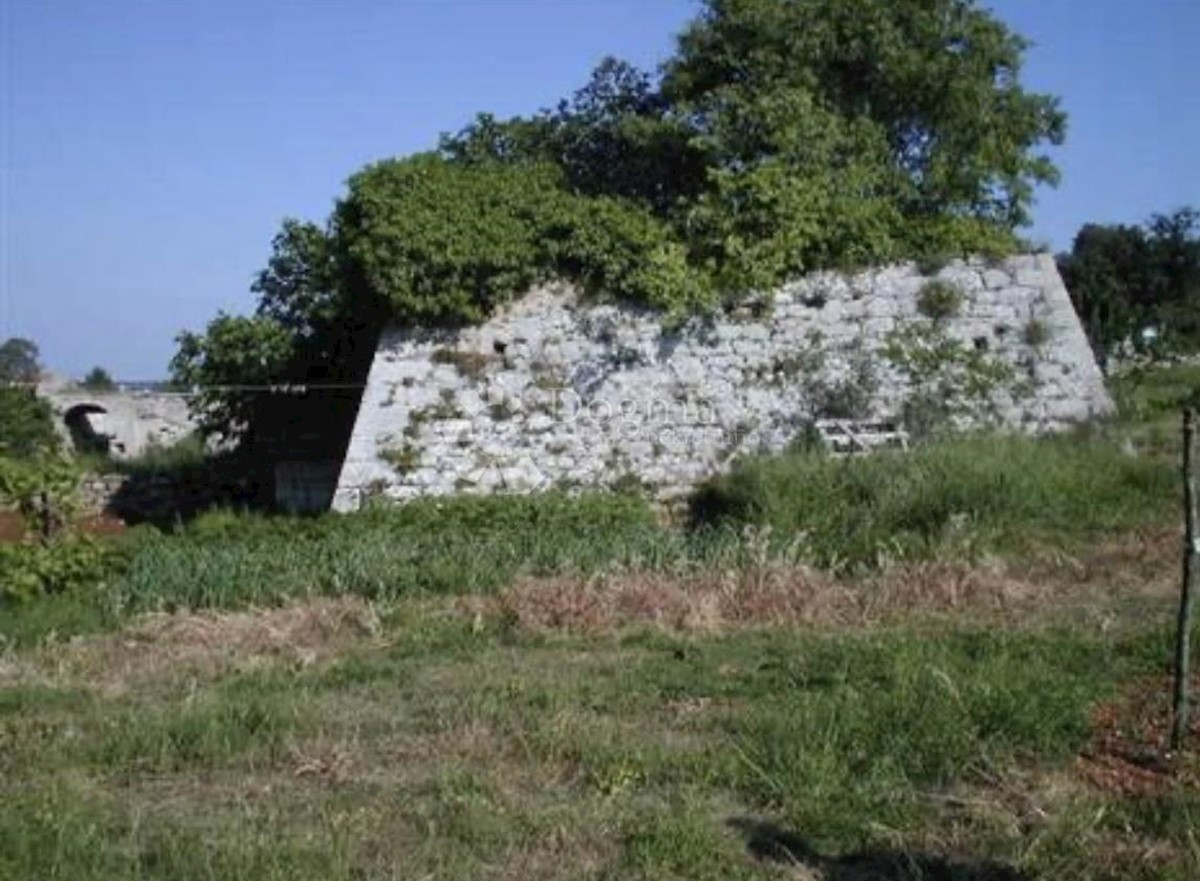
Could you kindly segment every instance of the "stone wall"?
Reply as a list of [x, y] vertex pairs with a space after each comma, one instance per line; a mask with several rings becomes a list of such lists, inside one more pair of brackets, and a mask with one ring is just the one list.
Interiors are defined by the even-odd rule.
[[189, 413], [186, 397], [180, 394], [143, 391], [91, 391], [66, 383], [54, 382], [40, 384], [37, 392], [50, 403], [55, 417], [55, 426], [69, 449], [79, 445], [81, 427], [89, 439], [107, 438], [107, 451], [116, 458], [133, 458], [153, 447], [168, 447], [190, 435], [197, 428]]
[[[808, 276], [739, 311], [669, 329], [656, 312], [584, 303], [563, 287], [536, 289], [482, 326], [451, 332], [390, 329], [381, 339], [335, 494], [334, 508], [352, 511], [375, 493], [396, 499], [457, 492], [528, 492], [558, 486], [640, 484], [665, 498], [724, 468], [738, 453], [783, 450], [822, 415], [896, 420], [914, 400], [912, 383], [894, 356], [894, 346], [905, 328], [937, 328], [959, 356], [976, 358], [980, 365], [1003, 365], [1008, 377], [987, 389], [988, 407], [964, 418], [989, 418], [1022, 431], [1049, 431], [1111, 411], [1112, 404], [1051, 256], [1020, 256], [997, 264], [958, 261], [927, 277], [911, 263], [848, 276], [827, 273]], [[920, 305], [931, 289], [944, 293], [949, 285], [962, 301], [936, 323]]]

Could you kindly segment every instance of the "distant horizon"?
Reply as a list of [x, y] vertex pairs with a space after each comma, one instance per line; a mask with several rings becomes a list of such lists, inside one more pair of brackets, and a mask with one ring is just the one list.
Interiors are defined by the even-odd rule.
[[[100, 365], [121, 382], [162, 382], [179, 331], [201, 329], [220, 310], [244, 314], [254, 306], [249, 284], [267, 259], [271, 237], [287, 215], [323, 222], [349, 175], [368, 162], [435, 147], [439, 134], [460, 129], [480, 110], [506, 117], [547, 108], [585, 83], [592, 67], [609, 54], [652, 69], [672, 51], [674, 36], [699, 7], [693, 0], [505, 0], [446, 0], [433, 4], [394, 4], [364, 0], [341, 5], [302, 0], [284, 7], [216, 0], [201, 7], [122, 0], [105, 5], [72, 0], [37, 4], [0, 0], [0, 41], [6, 110], [0, 121], [0, 339], [19, 335], [37, 342], [48, 370], [72, 378]], [[1047, 150], [1064, 173], [1061, 189], [1040, 188], [1027, 238], [1060, 253], [1084, 223], [1140, 225], [1151, 215], [1200, 204], [1200, 91], [1193, 88], [1192, 44], [1200, 32], [1200, 5], [1189, 0], [1097, 0], [1081, 15], [1076, 4], [1000, 0], [983, 4], [1035, 44], [1026, 56], [1024, 87], [1060, 96], [1071, 120], [1065, 147]]]

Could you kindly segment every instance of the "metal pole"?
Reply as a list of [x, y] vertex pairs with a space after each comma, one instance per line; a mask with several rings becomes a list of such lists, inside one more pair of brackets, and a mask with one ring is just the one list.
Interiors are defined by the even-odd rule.
[[1183, 560], [1183, 573], [1178, 621], [1175, 661], [1175, 677], [1173, 701], [1173, 724], [1171, 736], [1171, 748], [1176, 751], [1182, 746], [1188, 730], [1188, 681], [1190, 666], [1190, 643], [1195, 584], [1200, 566], [1200, 532], [1198, 527], [1196, 461], [1196, 410], [1187, 406], [1183, 416], [1183, 468], [1185, 523], [1185, 542]]

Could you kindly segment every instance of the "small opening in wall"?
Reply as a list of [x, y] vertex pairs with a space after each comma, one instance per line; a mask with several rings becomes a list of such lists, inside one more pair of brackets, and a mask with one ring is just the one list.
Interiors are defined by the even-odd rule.
[[807, 297], [803, 302], [806, 307], [817, 309], [823, 309], [828, 302], [827, 297], [823, 294], [818, 293]]
[[493, 341], [493, 349], [496, 354], [503, 356], [506, 352], [508, 344], [501, 340], [497, 339]]
[[989, 340], [983, 336], [978, 336], [973, 339], [973, 343], [976, 351], [982, 352], [986, 352], [989, 350], [990, 346]]
[[998, 324], [994, 328], [994, 332], [997, 338], [1003, 338], [1008, 334], [1009, 330], [1008, 326]]

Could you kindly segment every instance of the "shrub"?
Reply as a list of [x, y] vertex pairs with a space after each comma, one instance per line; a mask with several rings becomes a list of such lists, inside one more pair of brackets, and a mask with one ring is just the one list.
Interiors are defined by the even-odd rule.
[[432, 363], [452, 365], [462, 377], [473, 379], [479, 379], [484, 375], [493, 359], [486, 354], [477, 352], [461, 351], [449, 348], [439, 348], [432, 353], [430, 359]]
[[56, 450], [59, 444], [58, 437], [54, 429], [52, 411], [48, 402], [38, 396], [32, 388], [0, 386], [0, 456], [24, 458]]
[[0, 457], [0, 503], [13, 507], [23, 516], [26, 522], [43, 541], [49, 541], [65, 530], [78, 509], [77, 490], [80, 478], [80, 472], [74, 462], [60, 455], [47, 455], [28, 460], [18, 460]]
[[919, 313], [934, 321], [942, 321], [957, 316], [961, 311], [964, 300], [963, 294], [956, 284], [942, 280], [933, 280], [926, 283], [920, 290], [917, 300], [917, 306]]
[[950, 335], [939, 321], [909, 323], [890, 333], [885, 341], [884, 356], [903, 377], [910, 394], [902, 406], [902, 417], [906, 427], [914, 437], [924, 438], [944, 430], [988, 423], [995, 420], [998, 398], [1005, 395], [1016, 398], [1028, 392], [1027, 386], [1020, 382], [1011, 365]]
[[1040, 348], [1049, 342], [1051, 338], [1051, 332], [1049, 326], [1043, 321], [1036, 319], [1032, 319], [1024, 326], [1022, 337], [1025, 344], [1030, 347], [1035, 349]]
[[25, 601], [41, 595], [97, 586], [120, 571], [124, 558], [121, 550], [116, 546], [83, 536], [72, 536], [52, 543], [14, 544], [0, 544], [0, 601]]
[[421, 448], [411, 443], [406, 443], [399, 447], [390, 447], [381, 451], [380, 455], [398, 474], [403, 475], [415, 470], [420, 464], [422, 453]]

